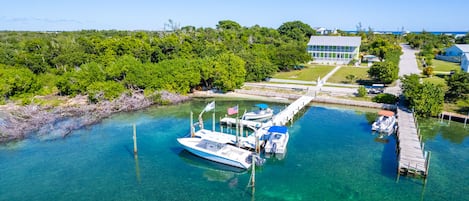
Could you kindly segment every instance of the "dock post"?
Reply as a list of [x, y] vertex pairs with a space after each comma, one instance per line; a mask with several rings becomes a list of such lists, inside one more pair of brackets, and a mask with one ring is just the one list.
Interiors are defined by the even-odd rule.
[[426, 180], [428, 176], [430, 162], [431, 156], [431, 151], [428, 151], [426, 162], [427, 162], [426, 165], [425, 178], [425, 182], [426, 184]]
[[193, 113], [191, 110], [190, 115], [190, 133], [191, 137], [194, 137], [194, 130], [193, 117]]
[[466, 128], [467, 117], [469, 116], [469, 111], [465, 118], [464, 124], [464, 128]]
[[255, 148], [256, 153], [259, 154], [260, 152], [260, 144], [259, 139], [256, 135], [255, 138], [256, 139], [255, 142], [256, 147]]
[[451, 118], [452, 117], [450, 113], [449, 116], [448, 125], [450, 125], [451, 119]]
[[136, 125], [134, 122], [133, 127], [133, 134], [134, 150], [134, 155], [138, 154], [137, 153], [137, 144], [136, 129]]
[[212, 125], [212, 132], [216, 131], [215, 130], [215, 109], [213, 113], [213, 116], [212, 120], [213, 118]]
[[236, 124], [235, 128], [236, 132], [235, 130], [236, 138], [236, 144], [239, 148], [240, 146], [238, 132], [239, 120], [240, 119], [236, 118], [235, 123]]

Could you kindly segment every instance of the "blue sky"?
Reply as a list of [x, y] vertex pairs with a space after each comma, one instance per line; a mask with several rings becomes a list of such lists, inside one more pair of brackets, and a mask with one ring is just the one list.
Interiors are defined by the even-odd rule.
[[364, 29], [370, 27], [374, 30], [391, 31], [399, 31], [403, 26], [405, 30], [414, 31], [469, 31], [469, 23], [468, 16], [469, 0], [438, 1], [434, 0], [294, 0], [233, 0], [229, 1], [219, 0], [164, 0], [50, 0], [2, 0], [0, 5], [0, 30], [20, 30], [39, 31], [96, 29], [141, 30], [162, 30], [169, 19], [183, 26], [191, 25], [197, 27], [214, 27], [221, 20], [232, 20], [237, 22], [241, 25], [249, 27], [255, 25], [277, 28], [284, 22], [299, 20], [313, 27], [337, 28], [343, 30], [356, 30], [356, 26], [360, 21]]

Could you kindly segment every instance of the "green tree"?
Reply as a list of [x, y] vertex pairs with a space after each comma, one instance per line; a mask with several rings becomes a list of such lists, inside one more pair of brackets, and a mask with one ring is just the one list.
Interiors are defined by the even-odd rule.
[[279, 70], [286, 71], [292, 70], [294, 66], [308, 61], [311, 59], [311, 55], [305, 51], [306, 47], [307, 46], [300, 43], [283, 43], [277, 48], [273, 62], [278, 65], [279, 69]]
[[396, 95], [385, 93], [381, 93], [383, 94], [379, 94], [372, 98], [372, 101], [375, 102], [379, 103], [394, 104], [398, 101], [398, 97], [394, 96]]
[[365, 97], [367, 95], [367, 91], [365, 87], [363, 86], [359, 86], [359, 88], [357, 90], [357, 96], [360, 97]]
[[448, 88], [448, 89], [445, 95], [445, 99], [450, 102], [454, 102], [458, 100], [462, 100], [467, 99], [469, 92], [469, 73], [468, 73], [460, 71], [452, 75], [445, 78]]
[[377, 62], [373, 63], [373, 64], [368, 71], [369, 76], [375, 80], [375, 81], [380, 83], [389, 84], [398, 79], [398, 65], [393, 62], [383, 61], [385, 62]]
[[6, 100], [10, 97], [20, 96], [27, 93], [33, 93], [38, 90], [42, 87], [37, 83], [37, 79], [35, 74], [26, 68], [18, 68], [6, 66], [0, 64], [0, 95], [1, 97], [0, 102], [4, 102]]
[[279, 33], [297, 41], [307, 41], [315, 33], [314, 29], [311, 28], [310, 25], [304, 23], [300, 21], [289, 21], [291, 22], [286, 22], [284, 23], [277, 29]]
[[124, 86], [123, 86], [119, 83], [111, 81], [107, 81], [103, 82], [94, 82], [88, 86], [87, 87], [86, 91], [88, 95], [88, 99], [93, 102], [97, 102], [105, 100], [107, 100], [111, 101], [120, 96], [125, 90]]
[[217, 29], [226, 30], [237, 30], [241, 29], [241, 25], [234, 21], [230, 20], [222, 20], [221, 22], [220, 20], [216, 26]]
[[421, 83], [419, 81], [418, 75], [414, 74], [409, 76], [407, 75], [402, 78], [402, 87], [404, 90], [404, 95], [409, 104], [409, 107], [414, 109], [416, 114], [422, 116], [435, 116], [441, 113], [443, 107], [445, 91], [443, 86], [427, 82]]
[[245, 63], [241, 58], [231, 53], [226, 53], [221, 55], [216, 58], [215, 71], [215, 75], [214, 86], [217, 87], [223, 91], [230, 91], [235, 89], [241, 87], [244, 82], [246, 71], [244, 67]]
[[261, 81], [268, 77], [271, 77], [278, 70], [277, 66], [272, 63], [269, 57], [270, 57], [269, 53], [266, 46], [254, 45], [252, 49], [242, 52], [239, 56], [246, 62], [245, 66], [246, 72], [246, 81]]

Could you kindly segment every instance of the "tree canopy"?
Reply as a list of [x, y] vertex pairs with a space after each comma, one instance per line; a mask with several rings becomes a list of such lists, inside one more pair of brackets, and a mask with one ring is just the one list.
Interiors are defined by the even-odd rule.
[[284, 35], [294, 40], [301, 41], [309, 40], [309, 38], [316, 32], [309, 25], [304, 23], [300, 21], [289, 21], [291, 22], [286, 22], [281, 25], [277, 30], [282, 35]]
[[310, 59], [306, 51], [307, 37], [314, 33], [310, 26], [299, 21], [285, 23], [278, 30], [259, 26], [243, 27], [236, 22], [229, 20], [221, 20], [214, 28], [196, 28], [192, 26], [186, 26], [182, 28], [170, 21], [170, 30], [157, 32], [147, 31], [119, 31], [113, 30], [105, 31], [87, 30], [72, 32], [0, 32], [0, 84], [1, 102], [28, 94], [28, 96], [53, 94], [66, 95], [89, 95], [91, 101], [109, 100], [116, 97], [112, 90], [119, 92], [132, 89], [153, 90], [166, 90], [178, 93], [187, 93], [196, 88], [216, 88], [226, 91], [237, 89], [246, 81], [259, 81], [271, 76], [278, 70], [287, 70]]
[[416, 73], [411, 75], [405, 75], [402, 79], [402, 83], [403, 93], [405, 97], [409, 104], [409, 107], [414, 109], [415, 113], [422, 116], [435, 116], [441, 113], [443, 109], [444, 98], [445, 92], [442, 86], [434, 84], [429, 82], [425, 82], [421, 83], [420, 78]]

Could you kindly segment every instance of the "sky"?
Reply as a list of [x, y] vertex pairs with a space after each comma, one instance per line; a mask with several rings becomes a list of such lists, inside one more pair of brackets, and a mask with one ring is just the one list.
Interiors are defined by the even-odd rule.
[[0, 0], [0, 30], [33, 31], [70, 31], [87, 29], [106, 30], [112, 29], [119, 30], [163, 30], [170, 20], [181, 26], [210, 27], [215, 28], [217, 23], [222, 20], [232, 20], [243, 26], [248, 27], [259, 25], [264, 27], [277, 28], [285, 22], [299, 20], [313, 27], [321, 27], [351, 31], [355, 31], [359, 22], [366, 31], [369, 27], [376, 31], [399, 31], [403, 29], [407, 31], [469, 31], [469, 20], [468, 16], [469, 0], [453, 0], [449, 1], [433, 0], [229, 0], [98, 0]]

